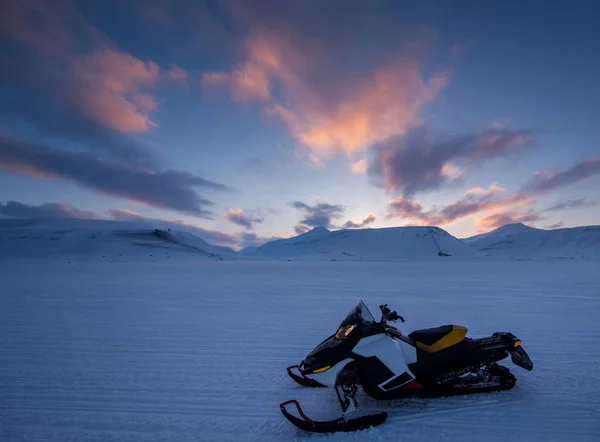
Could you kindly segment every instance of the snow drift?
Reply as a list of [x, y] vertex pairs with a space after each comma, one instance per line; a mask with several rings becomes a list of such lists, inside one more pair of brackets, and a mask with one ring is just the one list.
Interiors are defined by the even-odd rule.
[[401, 260], [437, 258], [446, 256], [461, 257], [477, 257], [476, 251], [444, 230], [437, 227], [403, 227], [372, 229], [340, 230], [332, 232], [323, 227], [318, 227], [306, 233], [292, 238], [271, 241], [258, 248], [252, 255], [265, 259], [289, 259], [293, 258], [309, 260], [394, 261]]
[[600, 226], [590, 226], [544, 230], [527, 226], [521, 223], [516, 223], [503, 226], [491, 232], [464, 239], [463, 242], [469, 245], [485, 256], [528, 259], [538, 258], [557, 259], [574, 258], [600, 259]]

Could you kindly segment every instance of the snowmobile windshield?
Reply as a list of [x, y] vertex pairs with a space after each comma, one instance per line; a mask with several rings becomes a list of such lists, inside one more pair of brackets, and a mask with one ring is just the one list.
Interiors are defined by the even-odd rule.
[[364, 322], [370, 323], [376, 321], [365, 304], [362, 301], [354, 307], [346, 317], [338, 329], [335, 335], [335, 339], [341, 340], [345, 339], [357, 326]]

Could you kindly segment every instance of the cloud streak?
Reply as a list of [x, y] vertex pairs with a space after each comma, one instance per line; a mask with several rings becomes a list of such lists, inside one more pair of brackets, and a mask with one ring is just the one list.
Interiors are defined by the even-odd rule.
[[554, 205], [544, 210], [547, 211], [557, 211], [582, 207], [587, 207], [600, 205], [600, 200], [588, 200], [585, 198], [577, 198], [579, 199], [568, 200]]
[[589, 179], [600, 174], [600, 157], [590, 157], [575, 163], [569, 167], [561, 170], [553, 171], [545, 171], [536, 173], [525, 187], [525, 190], [531, 192], [547, 192], [558, 188], [563, 187], [582, 181]]
[[51, 202], [38, 205], [30, 205], [15, 201], [8, 201], [6, 204], [0, 203], [0, 214], [12, 218], [70, 218], [93, 219], [102, 219], [102, 217], [93, 212], [78, 209], [72, 206], [67, 204]]
[[362, 228], [374, 222], [376, 219], [374, 215], [370, 213], [363, 220], [359, 222], [355, 222], [350, 220], [345, 223], [342, 227], [344, 229], [357, 229]]
[[254, 230], [255, 224], [262, 223], [262, 219], [259, 217], [253, 216], [244, 212], [242, 209], [229, 209], [225, 212], [224, 219], [243, 227], [249, 230]]
[[400, 192], [405, 197], [411, 197], [418, 193], [435, 190], [442, 186], [456, 182], [468, 169], [495, 158], [501, 157], [520, 150], [530, 144], [532, 135], [530, 131], [524, 130], [514, 131], [502, 128], [493, 128], [474, 133], [466, 134], [433, 140], [429, 134], [422, 130], [416, 131], [407, 137], [376, 149], [374, 155], [374, 159], [369, 165], [369, 175], [390, 192]]
[[334, 228], [333, 220], [341, 217], [345, 211], [345, 207], [341, 205], [333, 205], [326, 203], [320, 203], [312, 205], [299, 201], [295, 201], [290, 204], [295, 208], [304, 212], [304, 218], [300, 220], [300, 224], [295, 227], [295, 231], [299, 234], [304, 233], [312, 227], [319, 227]]
[[442, 226], [473, 215], [486, 212], [500, 212], [515, 208], [528, 206], [536, 200], [533, 196], [520, 193], [509, 195], [500, 195], [494, 191], [488, 191], [484, 193], [468, 194], [463, 198], [440, 209], [433, 209], [425, 211], [419, 202], [401, 197], [398, 197], [389, 202], [387, 218], [397, 218], [409, 223], [420, 225]]
[[0, 167], [9, 172], [21, 172], [23, 167], [41, 176], [48, 175], [70, 181], [105, 194], [140, 201], [155, 207], [165, 208], [191, 215], [208, 218], [214, 215], [208, 208], [215, 203], [197, 194], [197, 188], [221, 191], [229, 191], [227, 186], [184, 172], [174, 170], [156, 171], [104, 160], [88, 154], [74, 153], [12, 139], [0, 135]]

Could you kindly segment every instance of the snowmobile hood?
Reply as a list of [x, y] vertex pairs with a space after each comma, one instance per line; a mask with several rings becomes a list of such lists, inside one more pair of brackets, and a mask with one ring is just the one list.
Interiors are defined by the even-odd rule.
[[322, 368], [333, 366], [350, 356], [352, 350], [358, 341], [357, 339], [350, 339], [340, 340], [335, 338], [335, 334], [331, 336], [318, 345], [315, 349], [311, 351], [301, 363], [299, 369], [302, 374], [307, 375], [315, 372], [326, 371]]

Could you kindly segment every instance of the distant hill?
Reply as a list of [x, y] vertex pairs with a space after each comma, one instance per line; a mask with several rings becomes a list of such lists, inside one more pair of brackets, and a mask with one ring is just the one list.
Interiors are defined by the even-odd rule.
[[123, 261], [145, 259], [152, 260], [169, 259], [174, 257], [191, 258], [223, 259], [235, 255], [230, 249], [211, 245], [191, 233], [174, 230], [151, 229], [147, 224], [102, 220], [72, 219], [0, 219], [0, 259], [27, 258], [80, 259], [91, 260], [98, 259]]
[[463, 239], [463, 242], [469, 245], [485, 256], [526, 259], [531, 258], [546, 258], [551, 259], [574, 258], [600, 259], [600, 226], [589, 226], [548, 230], [533, 228], [520, 223], [504, 225], [491, 232]]
[[364, 261], [392, 261], [401, 260], [438, 258], [448, 255], [455, 257], [474, 257], [478, 254], [471, 248], [442, 229], [435, 227], [402, 227], [370, 229], [341, 230], [332, 232], [323, 227], [318, 227], [308, 232], [292, 238], [271, 241], [257, 248], [251, 255], [258, 258], [267, 259], [337, 260]]

